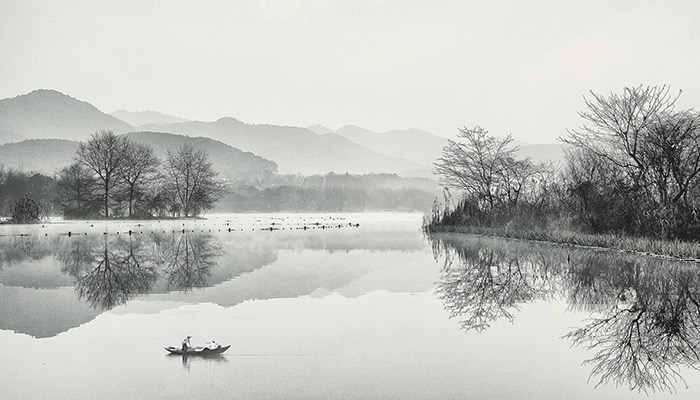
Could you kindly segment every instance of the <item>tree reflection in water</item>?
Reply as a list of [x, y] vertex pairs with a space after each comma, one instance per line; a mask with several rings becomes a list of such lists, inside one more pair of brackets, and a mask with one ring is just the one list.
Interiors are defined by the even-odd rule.
[[98, 241], [89, 239], [69, 241], [67, 248], [59, 254], [59, 260], [62, 264], [62, 270], [69, 273], [76, 279], [75, 284], [79, 299], [88, 301], [92, 307], [99, 309], [109, 309], [124, 303], [138, 295], [149, 293], [158, 276], [156, 267], [143, 250], [142, 241], [129, 236], [128, 239], [120, 238], [112, 242], [105, 236], [102, 242], [102, 247], [97, 245]]
[[445, 264], [441, 278], [436, 290], [452, 317], [467, 317], [459, 323], [463, 329], [481, 331], [489, 327], [490, 323], [503, 318], [513, 320], [513, 312], [519, 310], [519, 304], [541, 298], [545, 298], [551, 294], [550, 281], [547, 277], [547, 270], [539, 267], [544, 264], [535, 263], [520, 252], [507, 252], [505, 248], [487, 248], [476, 242], [457, 246], [450, 242], [439, 240], [433, 240], [434, 251], [438, 253], [444, 248]]
[[79, 237], [66, 239], [59, 247], [57, 258], [61, 265], [61, 270], [75, 278], [75, 285], [79, 299], [87, 301], [94, 309], [108, 310], [141, 295], [150, 293], [156, 281], [160, 278], [166, 279], [167, 290], [187, 291], [194, 287], [201, 287], [205, 286], [212, 267], [216, 265], [214, 258], [222, 253], [220, 245], [212, 244], [212, 236], [180, 234], [169, 236], [122, 236], [115, 239], [104, 236], [101, 240], [94, 237]]
[[614, 383], [644, 392], [662, 390], [674, 391], [676, 383], [685, 382], [680, 372], [682, 368], [696, 369], [700, 368], [700, 355], [697, 347], [700, 342], [700, 271], [697, 264], [687, 263], [609, 252], [601, 252], [495, 239], [433, 234], [430, 238], [435, 254], [445, 259], [442, 276], [435, 289], [452, 317], [462, 318], [461, 327], [466, 330], [483, 331], [493, 321], [504, 318], [511, 321], [520, 304], [553, 296], [565, 299], [572, 310], [592, 312], [594, 316], [564, 336], [576, 346], [586, 347], [594, 351], [593, 357], [583, 363], [592, 366], [591, 375], [598, 379], [598, 384]]
[[219, 242], [213, 242], [211, 235], [190, 235], [186, 232], [179, 235], [157, 240], [158, 258], [167, 278], [167, 290], [189, 291], [193, 288], [202, 288], [206, 286], [207, 280], [211, 273], [211, 269], [217, 265], [215, 258], [224, 253]]

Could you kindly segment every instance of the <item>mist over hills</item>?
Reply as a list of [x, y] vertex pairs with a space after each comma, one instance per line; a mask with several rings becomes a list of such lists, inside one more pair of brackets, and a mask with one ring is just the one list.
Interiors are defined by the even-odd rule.
[[79, 143], [80, 142], [62, 139], [32, 139], [14, 143], [8, 143], [0, 145], [0, 166], [7, 168], [11, 168], [28, 172], [40, 173], [47, 176], [51, 176], [62, 168], [71, 164]]
[[[345, 126], [335, 131], [320, 124], [307, 128], [317, 133], [324, 132], [331, 132], [343, 136], [356, 143], [371, 150], [395, 157], [411, 160], [432, 168], [432, 164], [442, 155], [442, 150], [448, 143], [448, 138], [437, 136], [423, 130], [417, 129], [393, 130], [385, 132], [376, 132], [353, 125]], [[523, 157], [528, 157], [536, 161], [562, 161], [564, 157], [564, 149], [562, 145], [554, 144], [532, 144], [514, 141], [513, 145], [519, 146], [518, 156]]]
[[154, 132], [132, 132], [124, 135], [133, 141], [145, 143], [151, 146], [158, 157], [164, 159], [168, 149], [176, 150], [181, 146], [187, 144], [207, 152], [214, 170], [219, 172], [220, 176], [232, 181], [248, 181], [261, 178], [268, 174], [277, 172], [277, 163], [268, 160], [249, 152], [245, 152], [215, 140], [204, 137], [192, 137], [168, 133]]
[[134, 111], [118, 110], [111, 113], [110, 115], [122, 120], [137, 128], [143, 125], [151, 124], [154, 125], [159, 125], [184, 122], [189, 121], [186, 119], [156, 111]]
[[[120, 110], [109, 116], [88, 103], [53, 90], [40, 89], [20, 96], [0, 100], [0, 165], [50, 174], [71, 162], [78, 141], [89, 139], [89, 135], [100, 129], [111, 130], [118, 134], [129, 133], [131, 137], [150, 143], [161, 157], [167, 148], [175, 148], [186, 142], [201, 146], [216, 158], [224, 176], [237, 179], [248, 173], [257, 173], [262, 171], [311, 175], [333, 172], [359, 174], [384, 173], [397, 173], [402, 176], [432, 177], [432, 164], [440, 155], [448, 140], [419, 129], [394, 130], [378, 133], [351, 124], [335, 131], [322, 125], [315, 125], [307, 128], [287, 126], [247, 124], [232, 117], [225, 117], [213, 122], [192, 121], [154, 111], [135, 112]], [[563, 150], [561, 145], [531, 145], [521, 144], [520, 155], [539, 160], [563, 160]], [[52, 141], [48, 139], [60, 139], [65, 141]]]
[[429, 166], [441, 155], [443, 147], [447, 144], [447, 139], [437, 136], [425, 131], [417, 129], [396, 130], [380, 133], [375, 132], [353, 125], [348, 125], [334, 132], [360, 145], [373, 150], [378, 151], [382, 149], [384, 153], [391, 156], [413, 160], [422, 164]]
[[11, 98], [0, 100], [0, 144], [29, 139], [55, 139], [84, 140], [92, 133], [100, 129], [111, 130], [117, 133], [123, 133], [134, 129], [131, 125], [115, 117], [102, 112], [89, 103], [78, 100], [54, 90], [41, 89], [22, 95]]
[[328, 133], [319, 135], [306, 128], [269, 125], [251, 125], [229, 117], [225, 117], [213, 122], [194, 121], [182, 123], [159, 125], [145, 125], [140, 128], [156, 131], [210, 137], [245, 151], [250, 151], [263, 157], [277, 162], [281, 173], [317, 174], [331, 172], [343, 173], [347, 172], [359, 174], [383, 172], [394, 172], [399, 173], [429, 169], [429, 166], [413, 161], [384, 154], [372, 149], [368, 149], [338, 134]]
[[[150, 132], [134, 132], [125, 135], [134, 141], [146, 143], [152, 146], [156, 155], [163, 160], [168, 149], [176, 150], [182, 145], [188, 144], [208, 152], [214, 169], [219, 172], [220, 177], [233, 181], [253, 181], [278, 171], [275, 163], [248, 152], [243, 152], [225, 144], [208, 138], [198, 137], [191, 137], [173, 134]], [[5, 168], [13, 168], [29, 172], [41, 173], [50, 176], [73, 162], [79, 142], [61, 139], [34, 139], [0, 145], [0, 159]]]

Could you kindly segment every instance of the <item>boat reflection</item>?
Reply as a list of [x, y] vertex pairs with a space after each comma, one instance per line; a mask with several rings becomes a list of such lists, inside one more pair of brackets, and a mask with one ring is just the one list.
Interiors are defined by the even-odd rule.
[[192, 363], [199, 364], [224, 363], [228, 362], [227, 358], [222, 354], [211, 355], [207, 356], [200, 356], [182, 355], [170, 353], [164, 356], [172, 359], [176, 359], [180, 358], [183, 368], [189, 372], [191, 368]]
[[700, 271], [697, 264], [605, 251], [599, 252], [513, 241], [465, 236], [432, 234], [430, 239], [435, 255], [445, 262], [436, 290], [452, 317], [460, 318], [460, 327], [465, 330], [483, 331], [493, 322], [500, 319], [512, 320], [520, 305], [537, 299], [560, 298], [567, 302], [571, 310], [589, 312], [594, 316], [562, 336], [574, 345], [591, 349], [594, 355], [583, 363], [592, 366], [591, 375], [601, 384], [613, 383], [641, 391], [674, 391], [677, 384], [685, 382], [681, 374], [682, 368], [695, 369], [700, 368]]

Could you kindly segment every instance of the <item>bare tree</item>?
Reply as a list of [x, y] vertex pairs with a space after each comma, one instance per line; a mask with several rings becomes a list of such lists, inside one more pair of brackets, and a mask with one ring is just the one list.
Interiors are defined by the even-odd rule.
[[440, 175], [439, 182], [447, 187], [459, 189], [469, 196], [475, 197], [481, 203], [491, 210], [495, 206], [504, 190], [503, 183], [503, 177], [508, 166], [512, 163], [517, 147], [509, 147], [513, 140], [510, 135], [503, 139], [499, 140], [489, 135], [487, 131], [477, 125], [473, 128], [462, 128], [458, 135], [462, 142], [449, 140], [443, 151], [442, 155], [434, 164], [436, 173]]
[[519, 147], [512, 145], [513, 140], [510, 135], [502, 139], [495, 138], [482, 128], [478, 127], [461, 129], [458, 135], [461, 141], [448, 140], [448, 145], [444, 147], [442, 156], [434, 163], [436, 173], [440, 175], [439, 180], [446, 187], [460, 190], [463, 196], [455, 210], [447, 213], [451, 222], [461, 224], [509, 224], [526, 226], [543, 223], [546, 213], [541, 209], [548, 204], [547, 195], [547, 187], [551, 185], [554, 168], [552, 164], [534, 163], [528, 158], [522, 159], [515, 158]]
[[[616, 228], [637, 234], [653, 233], [657, 235], [690, 238], [697, 237], [700, 226], [700, 220], [697, 216], [700, 206], [694, 203], [690, 194], [700, 186], [700, 114], [692, 110], [676, 111], [675, 104], [680, 94], [673, 96], [667, 86], [625, 88], [622, 93], [605, 96], [592, 93], [593, 99], [585, 99], [587, 110], [579, 113], [587, 122], [580, 129], [569, 131], [567, 137], [561, 140], [579, 149], [579, 154], [599, 160], [601, 164], [609, 166], [611, 176], [616, 176], [613, 187], [601, 181], [577, 181], [572, 183], [578, 189], [586, 187], [609, 196], [616, 192], [635, 204], [636, 212], [628, 221], [635, 221]], [[586, 158], [579, 157], [569, 159], [570, 169], [584, 170], [574, 164]], [[605, 208], [592, 204], [593, 208]]]
[[585, 124], [577, 130], [570, 130], [567, 137], [560, 140], [574, 146], [586, 149], [593, 153], [606, 158], [625, 171], [637, 185], [647, 168], [642, 157], [645, 139], [649, 128], [665, 115], [673, 110], [678, 97], [670, 95], [670, 89], [666, 86], [659, 87], [655, 86], [647, 87], [640, 86], [633, 88], [624, 88], [623, 93], [619, 94], [612, 93], [608, 96], [597, 94], [591, 91], [592, 99], [584, 99], [587, 110], [579, 112], [580, 116], [591, 124]]
[[123, 163], [118, 167], [118, 172], [126, 187], [128, 206], [128, 215], [132, 218], [134, 211], [134, 202], [137, 198], [139, 193], [139, 186], [156, 177], [158, 172], [158, 167], [160, 162], [154, 154], [152, 147], [146, 144], [142, 143], [127, 142], [126, 156]]
[[80, 143], [75, 157], [76, 161], [89, 169], [98, 177], [102, 191], [103, 209], [105, 218], [109, 218], [109, 207], [110, 191], [120, 183], [119, 174], [119, 169], [127, 159], [128, 142], [126, 138], [116, 135], [111, 131], [101, 130], [92, 134], [89, 140]]
[[168, 190], [174, 203], [174, 213], [184, 217], [197, 216], [203, 211], [212, 207], [215, 201], [219, 199], [224, 190], [223, 184], [218, 179], [218, 173], [213, 170], [208, 154], [204, 151], [195, 149], [189, 145], [183, 145], [176, 151], [168, 150], [165, 165], [165, 169], [169, 183]]

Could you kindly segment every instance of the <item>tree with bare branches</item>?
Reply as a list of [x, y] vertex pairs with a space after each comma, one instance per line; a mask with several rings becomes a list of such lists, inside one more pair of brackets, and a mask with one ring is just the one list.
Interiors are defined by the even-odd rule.
[[602, 208], [590, 202], [592, 192], [602, 193], [601, 200], [614, 194], [623, 195], [627, 203], [634, 204], [634, 211], [623, 225], [611, 226], [611, 230], [620, 230], [635, 234], [646, 234], [653, 233], [664, 237], [695, 238], [700, 232], [699, 206], [691, 194], [700, 189], [700, 113], [693, 110], [676, 110], [675, 106], [681, 92], [674, 95], [667, 86], [639, 86], [632, 88], [625, 88], [621, 94], [613, 93], [607, 96], [591, 92], [592, 98], [584, 100], [587, 110], [578, 114], [587, 121], [580, 129], [569, 131], [567, 137], [560, 139], [574, 147], [574, 156], [569, 159], [569, 171], [585, 171], [580, 162], [592, 159], [598, 160], [592, 167], [600, 172], [601, 166], [609, 170], [608, 176], [614, 176], [615, 180], [601, 181], [570, 181], [573, 195], [581, 196], [582, 202], [587, 202], [590, 209]]
[[177, 151], [168, 150], [165, 165], [168, 184], [166, 189], [170, 196], [172, 203], [172, 213], [184, 217], [198, 217], [202, 212], [211, 208], [215, 201], [219, 199], [224, 192], [224, 185], [218, 178], [218, 173], [213, 170], [208, 154], [202, 150], [195, 150], [191, 145], [183, 145]]
[[88, 168], [99, 180], [102, 193], [103, 209], [105, 218], [109, 218], [110, 214], [110, 196], [111, 192], [120, 182], [119, 170], [127, 160], [128, 154], [128, 142], [125, 137], [116, 135], [111, 131], [101, 130], [92, 134], [90, 138], [85, 142], [80, 142], [75, 158], [78, 163]]
[[[516, 218], [522, 220], [531, 219], [532, 214], [542, 214], [540, 209], [546, 202], [544, 197], [546, 186], [550, 184], [554, 170], [552, 165], [541, 163], [537, 164], [528, 158], [522, 159], [515, 158], [519, 148], [512, 145], [513, 140], [510, 135], [502, 139], [492, 136], [482, 128], [477, 126], [473, 128], [462, 128], [458, 135], [459, 141], [448, 140], [448, 145], [443, 148], [442, 156], [434, 163], [435, 171], [439, 176], [439, 180], [446, 188], [461, 190], [462, 198], [457, 213], [470, 215], [469, 219], [458, 218], [461, 222], [481, 224], [498, 223], [506, 223]], [[529, 212], [521, 212], [523, 208], [529, 208]]]
[[143, 191], [141, 188], [144, 184], [157, 178], [160, 161], [154, 154], [152, 146], [142, 143], [128, 142], [125, 160], [119, 167], [119, 175], [124, 184], [128, 206], [128, 217], [134, 217], [134, 202], [139, 198]]

